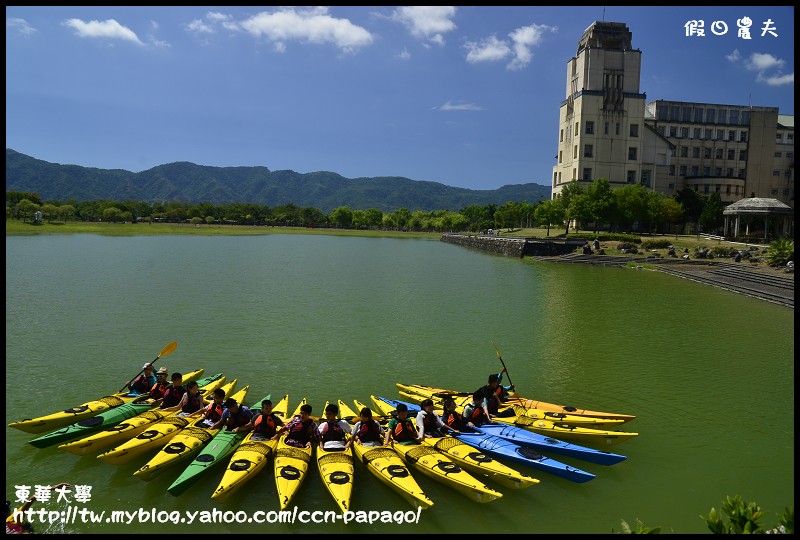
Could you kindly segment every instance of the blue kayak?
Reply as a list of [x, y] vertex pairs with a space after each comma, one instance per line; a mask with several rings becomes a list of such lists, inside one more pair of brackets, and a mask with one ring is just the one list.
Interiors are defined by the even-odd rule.
[[595, 475], [539, 454], [533, 448], [522, 446], [516, 443], [496, 436], [483, 433], [471, 433], [463, 432], [453, 436], [460, 441], [494, 457], [498, 457], [534, 468], [540, 471], [555, 475], [570, 481], [578, 483], [584, 483], [594, 479]]
[[[563, 455], [606, 466], [615, 464], [627, 459], [627, 456], [608, 452], [567, 442], [524, 429], [513, 425], [498, 423], [486, 423], [474, 429], [487, 435], [492, 435], [521, 445], [556, 454]], [[420, 405], [404, 401], [379, 397], [377, 398], [394, 407], [401, 403], [405, 404], [408, 408], [411, 417], [421, 410]]]

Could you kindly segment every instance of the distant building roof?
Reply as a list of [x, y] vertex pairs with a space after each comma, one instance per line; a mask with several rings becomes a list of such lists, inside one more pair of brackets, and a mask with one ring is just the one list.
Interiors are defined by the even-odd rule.
[[726, 207], [723, 211], [723, 215], [793, 215], [794, 212], [792, 208], [776, 199], [768, 198], [746, 198], [735, 202]]
[[778, 124], [784, 127], [789, 127], [794, 128], [794, 115], [782, 115], [778, 114]]

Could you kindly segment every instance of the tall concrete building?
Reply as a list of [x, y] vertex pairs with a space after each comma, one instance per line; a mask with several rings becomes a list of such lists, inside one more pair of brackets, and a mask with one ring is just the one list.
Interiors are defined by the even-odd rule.
[[624, 23], [596, 21], [584, 32], [579, 41], [576, 56], [567, 61], [566, 92], [560, 107], [557, 162], [553, 168], [552, 195], [555, 199], [567, 183], [579, 182], [584, 188], [597, 178], [608, 178], [612, 188], [637, 183], [671, 197], [686, 187], [707, 195], [717, 191], [726, 205], [747, 197], [773, 198], [794, 207], [794, 116], [780, 114], [777, 108], [657, 100], [648, 104], [640, 86], [642, 51], [633, 48], [631, 32]]

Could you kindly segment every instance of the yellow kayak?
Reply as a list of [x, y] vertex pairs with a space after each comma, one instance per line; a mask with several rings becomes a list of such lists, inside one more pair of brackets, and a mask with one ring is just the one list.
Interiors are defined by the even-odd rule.
[[[401, 496], [413, 506], [425, 509], [432, 507], [434, 503], [423, 491], [410, 472], [397, 452], [389, 446], [372, 446], [354, 443], [353, 448], [356, 459], [362, 462], [371, 473]], [[352, 416], [358, 416], [343, 401], [339, 400], [340, 413], [343, 417]], [[362, 409], [357, 404], [356, 409]]]
[[[126, 391], [102, 397], [55, 413], [10, 423], [10, 427], [29, 433], [38, 434], [56, 430], [96, 415], [110, 409], [133, 401], [143, 395], [129, 395]], [[198, 370], [194, 381], [202, 374], [204, 370]]]
[[[220, 482], [211, 498], [220, 503], [225, 503], [234, 492], [264, 469], [270, 458], [274, 453], [279, 440], [252, 440], [253, 433], [251, 430], [246, 436], [232, 456], [229, 464]], [[273, 412], [287, 423], [288, 399], [288, 393], [273, 408]]]
[[[96, 457], [105, 462], [117, 465], [126, 463], [153, 450], [161, 447], [194, 421], [196, 417], [178, 416], [179, 411], [168, 411], [167, 415], [149, 426], [142, 433], [107, 451]], [[236, 379], [224, 385], [226, 378], [224, 377], [200, 389], [205, 392], [204, 397], [209, 397], [217, 387], [222, 388], [227, 395], [233, 391], [236, 385]]]
[[[285, 510], [299, 489], [307, 475], [309, 464], [313, 450], [312, 445], [303, 448], [299, 448], [285, 444], [286, 432], [279, 438], [275, 453], [274, 469], [277, 492], [281, 510]], [[308, 402], [304, 397], [289, 420], [300, 414], [300, 407]]]
[[[165, 412], [160, 409], [153, 409], [141, 413], [134, 417], [123, 421], [111, 427], [78, 440], [69, 442], [58, 446], [59, 449], [81, 456], [108, 448], [128, 440], [145, 431], [147, 427], [174, 413], [170, 411]], [[203, 387], [220, 380], [218, 386], [224, 382], [223, 374], [217, 374], [197, 382], [201, 385], [201, 392], [205, 391]]]
[[[350, 502], [352, 494], [354, 481], [354, 468], [352, 447], [345, 450], [324, 450], [321, 440], [316, 448], [316, 459], [319, 472], [325, 486], [343, 513], [350, 510]], [[351, 435], [346, 434], [347, 441]], [[341, 411], [338, 418], [342, 418]]]
[[[538, 479], [531, 477], [501, 463], [493, 458], [450, 436], [446, 436], [438, 438], [425, 438], [423, 443], [446, 455], [460, 466], [471, 473], [485, 477], [507, 487], [517, 489], [526, 488], [538, 483]], [[382, 398], [374, 396], [370, 396], [374, 404], [384, 415], [389, 416], [396, 410], [394, 405]], [[433, 411], [441, 416], [442, 411]]]
[[[151, 460], [136, 471], [133, 475], [147, 482], [165, 470], [177, 464], [194, 457], [221, 430], [200, 426], [204, 416], [200, 415], [195, 419], [179, 433], [172, 437], [169, 443], [162, 448]], [[250, 386], [246, 386], [231, 396], [226, 392], [226, 398], [230, 397], [243, 404]]]
[[481, 503], [486, 503], [502, 497], [503, 494], [490, 488], [461, 468], [448, 457], [427, 444], [404, 444], [392, 443], [392, 447], [402, 458], [408, 464], [414, 467], [427, 476], [452, 488], [474, 501]]

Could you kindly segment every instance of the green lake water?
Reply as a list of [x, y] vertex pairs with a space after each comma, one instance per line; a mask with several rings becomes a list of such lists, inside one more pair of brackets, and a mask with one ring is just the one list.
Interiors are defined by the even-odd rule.
[[[398, 398], [395, 382], [416, 383], [473, 392], [501, 367], [492, 344], [496, 344], [521, 395], [549, 402], [636, 415], [623, 429], [639, 436], [605, 449], [629, 457], [610, 468], [552, 454], [553, 458], [598, 475], [588, 483], [578, 484], [527, 468], [542, 483], [519, 491], [492, 484], [505, 497], [482, 505], [420, 474], [413, 474], [436, 505], [423, 511], [418, 524], [184, 524], [174, 529], [149, 522], [37, 525], [39, 532], [120, 533], [175, 531], [201, 533], [489, 533], [607, 533], [620, 530], [621, 520], [679, 533], [709, 533], [700, 517], [732, 494], [758, 503], [767, 514], [762, 523], [773, 526], [785, 506], [794, 505], [794, 310], [649, 270], [566, 265], [500, 257], [433, 240], [290, 235], [246, 237], [113, 237], [75, 236], [6, 237], [6, 423], [58, 411], [116, 391], [170, 341], [177, 340], [178, 350], [156, 363], [182, 373], [204, 367], [206, 375], [220, 372], [250, 387], [249, 404], [266, 394], [279, 398], [288, 392], [292, 410], [304, 396], [319, 415], [326, 400], [368, 401], [371, 394]], [[16, 486], [64, 482], [91, 487], [91, 501], [71, 505], [96, 512], [127, 511], [277, 511], [279, 507], [271, 465], [223, 507], [209, 499], [224, 471], [215, 468], [179, 498], [165, 492], [183, 468], [172, 469], [146, 483], [131, 475], [151, 454], [121, 467], [26, 443], [36, 436], [6, 427], [6, 498], [13, 500]], [[406, 512], [412, 507], [356, 463], [352, 510]], [[314, 468], [293, 502], [301, 511], [332, 511], [337, 509]], [[66, 502], [38, 502], [36, 508], [66, 512]]]

